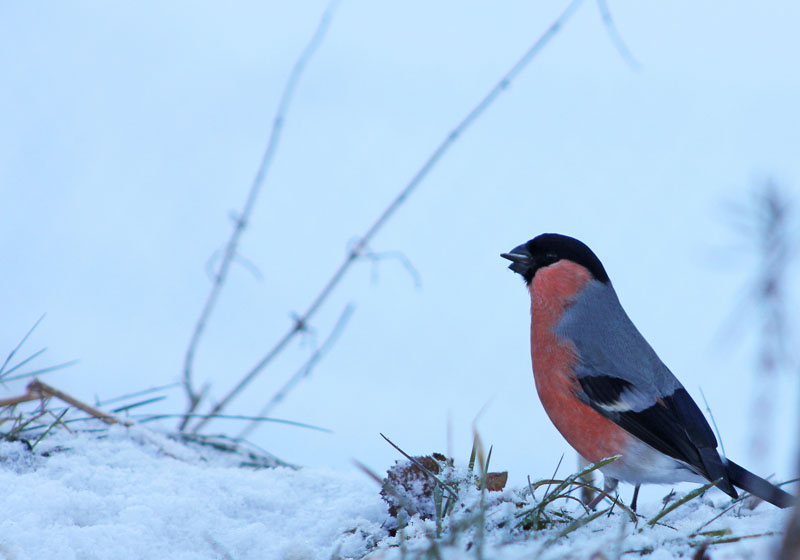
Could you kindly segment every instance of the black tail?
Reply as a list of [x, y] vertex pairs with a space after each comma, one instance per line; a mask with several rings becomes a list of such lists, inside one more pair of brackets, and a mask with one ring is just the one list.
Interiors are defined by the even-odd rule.
[[734, 499], [738, 498], [738, 494], [733, 486], [733, 482], [730, 478], [729, 470], [720, 456], [716, 449], [716, 440], [713, 447], [697, 447], [699, 453], [701, 462], [705, 469], [704, 475], [711, 481], [718, 480], [716, 487]]
[[783, 508], [793, 506], [797, 503], [797, 499], [793, 496], [764, 479], [747, 470], [730, 460], [727, 460], [726, 468], [728, 477], [732, 484], [778, 507]]

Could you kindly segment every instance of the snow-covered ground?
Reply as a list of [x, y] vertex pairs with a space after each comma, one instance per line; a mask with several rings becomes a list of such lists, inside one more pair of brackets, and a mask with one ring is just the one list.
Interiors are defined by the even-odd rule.
[[[375, 481], [358, 472], [339, 472], [327, 469], [253, 468], [240, 466], [241, 456], [178, 443], [165, 435], [140, 428], [111, 427], [103, 436], [54, 431], [30, 450], [21, 442], [0, 442], [0, 559], [209, 559], [213, 558], [311, 560], [344, 557], [393, 559], [418, 557], [435, 545], [443, 558], [532, 558], [593, 558], [640, 557], [626, 551], [642, 551], [648, 559], [692, 557], [696, 549], [690, 547], [705, 540], [781, 532], [789, 514], [763, 503], [751, 511], [739, 505], [702, 530], [727, 532], [688, 538], [731, 503], [721, 492], [712, 491], [664, 517], [664, 525], [648, 526], [647, 522], [663, 507], [661, 503], [641, 503], [636, 527], [620, 509], [547, 544], [566, 524], [540, 531], [517, 530], [523, 488], [485, 493], [484, 537], [473, 520], [482, 496], [472, 484], [463, 485], [459, 504], [445, 520], [440, 538], [436, 540], [436, 521], [412, 518], [401, 536], [390, 537], [387, 529], [393, 523]], [[766, 558], [779, 542], [779, 534], [710, 546], [710, 558]], [[554, 506], [580, 516], [580, 505], [564, 501]]]

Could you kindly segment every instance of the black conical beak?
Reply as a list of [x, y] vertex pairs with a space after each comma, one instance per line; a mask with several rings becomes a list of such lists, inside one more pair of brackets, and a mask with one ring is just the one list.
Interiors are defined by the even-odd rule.
[[524, 276], [530, 271], [532, 262], [532, 257], [525, 244], [523, 244], [513, 249], [508, 253], [503, 253], [499, 256], [513, 262], [507, 267], [511, 270]]

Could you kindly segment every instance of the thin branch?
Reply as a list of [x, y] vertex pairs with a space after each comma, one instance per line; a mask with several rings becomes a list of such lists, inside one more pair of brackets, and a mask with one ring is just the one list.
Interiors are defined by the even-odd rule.
[[101, 420], [107, 424], [116, 424], [121, 423], [128, 426], [129, 424], [103, 412], [79, 400], [74, 397], [40, 381], [35, 378], [26, 388], [26, 393], [20, 396], [7, 399], [0, 400], [0, 407], [12, 406], [20, 403], [38, 400], [43, 400], [50, 397], [54, 397], [85, 412], [91, 416]]
[[192, 379], [194, 359], [197, 347], [226, 280], [230, 267], [236, 256], [239, 240], [245, 229], [268, 171], [270, 167], [279, 143], [285, 118], [296, 87], [304, 69], [322, 40], [328, 28], [337, 1], [333, 0], [325, 10], [313, 35], [293, 67], [282, 94], [273, 122], [267, 146], [241, 212], [236, 219], [234, 228], [226, 245], [225, 250], [210, 291], [196, 324], [186, 352], [183, 371], [183, 383], [189, 402], [186, 417], [182, 420], [179, 429], [184, 430], [192, 412], [197, 408], [202, 395], [194, 389]]
[[[373, 238], [406, 200], [458, 139], [485, 111], [556, 34], [577, 8], [583, 0], [572, 0], [565, 10], [560, 15], [509, 70], [462, 120], [456, 127], [452, 129], [395, 198], [348, 252], [344, 260], [306, 310], [267, 354], [241, 379], [233, 389], [212, 408], [210, 415], [216, 415], [251, 382], [286, 346], [307, 324], [341, 281], [352, 265], [364, 252]], [[201, 421], [193, 428], [192, 432], [198, 432], [207, 422]]]
[[416, 289], [420, 289], [422, 286], [421, 276], [410, 260], [401, 251], [388, 251], [376, 253], [368, 250], [363, 253], [364, 257], [372, 262], [372, 279], [375, 284], [378, 280], [379, 262], [391, 259], [397, 261], [405, 268], [412, 280]]
[[[241, 265], [244, 268], [258, 281], [263, 281], [263, 274], [256, 264], [241, 255], [237, 254], [234, 257], [234, 261]], [[216, 276], [215, 269], [222, 254], [222, 250], [217, 250], [209, 259], [206, 265], [206, 273], [209, 280], [213, 282]]]
[[[321, 346], [316, 350], [312, 354], [309, 358], [291, 378], [277, 391], [266, 405], [261, 410], [258, 414], [259, 418], [268, 416], [274, 407], [285, 398], [285, 397], [300, 380], [308, 376], [323, 356], [325, 356], [338, 339], [341, 333], [349, 321], [355, 309], [354, 305], [350, 303], [345, 308], [328, 336]], [[259, 425], [256, 421], [252, 421], [240, 433], [237, 437], [244, 439]]]
[[640, 71], [642, 66], [633, 56], [631, 52], [628, 48], [615, 25], [613, 20], [606, 0], [597, 0], [597, 5], [602, 19], [610, 38], [620, 55], [632, 70], [636, 71]]
[[108, 424], [118, 424], [129, 425], [129, 423], [117, 419], [63, 392], [36, 379], [29, 384], [27, 389], [29, 393], [42, 397], [49, 396], [55, 397], [67, 403]]
[[29, 393], [16, 397], [13, 397], [5, 399], [0, 399], [0, 407], [14, 406], [21, 403], [26, 402], [32, 401], [40, 399], [40, 395]]

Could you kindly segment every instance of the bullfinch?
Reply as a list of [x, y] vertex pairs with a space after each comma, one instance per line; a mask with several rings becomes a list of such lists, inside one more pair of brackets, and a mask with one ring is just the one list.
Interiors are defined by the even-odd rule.
[[[546, 232], [500, 256], [513, 262], [508, 268], [524, 277], [531, 303], [531, 355], [535, 384], [544, 409], [559, 432], [581, 456], [592, 463], [618, 454], [620, 458], [602, 468], [605, 493], [613, 492], [620, 480], [634, 484], [633, 510], [640, 484], [717, 481], [716, 487], [733, 498], [738, 498], [737, 487], [782, 508], [795, 504], [794, 496], [718, 454], [716, 438], [703, 414], [679, 381], [660, 359], [626, 314], [601, 262], [588, 246], [575, 238]], [[594, 508], [603, 496], [599, 495], [589, 505]]]

